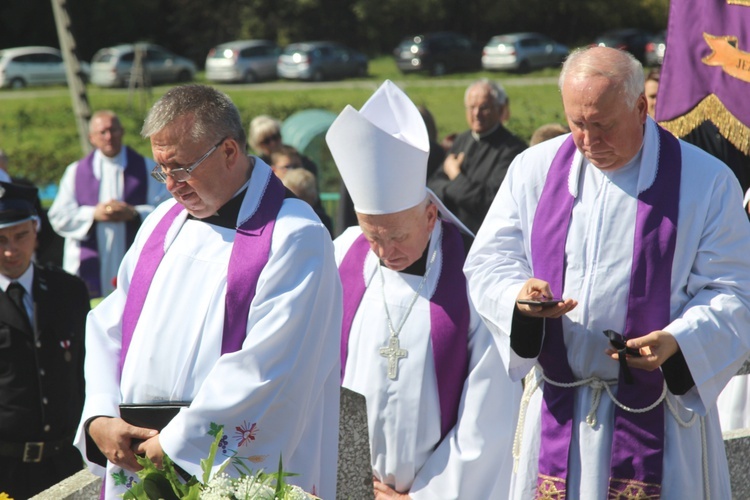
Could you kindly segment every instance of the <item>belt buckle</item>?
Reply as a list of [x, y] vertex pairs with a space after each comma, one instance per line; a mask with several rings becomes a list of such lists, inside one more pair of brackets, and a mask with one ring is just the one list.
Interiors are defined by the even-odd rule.
[[42, 459], [44, 446], [44, 442], [26, 442], [24, 446], [23, 461], [25, 463], [39, 463]]

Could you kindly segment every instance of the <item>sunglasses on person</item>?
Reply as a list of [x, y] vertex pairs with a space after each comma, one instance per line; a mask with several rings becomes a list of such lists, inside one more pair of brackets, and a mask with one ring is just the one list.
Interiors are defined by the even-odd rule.
[[278, 133], [271, 135], [258, 142], [262, 145], [266, 146], [270, 144], [272, 142], [277, 142], [281, 140], [281, 135]]

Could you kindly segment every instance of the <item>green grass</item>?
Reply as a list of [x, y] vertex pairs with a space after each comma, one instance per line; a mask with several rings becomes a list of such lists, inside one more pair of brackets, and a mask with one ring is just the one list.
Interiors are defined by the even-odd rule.
[[[263, 89], [244, 90], [238, 86], [224, 85], [218, 86], [232, 98], [240, 110], [246, 126], [255, 115], [268, 114], [283, 120], [296, 111], [309, 108], [323, 108], [338, 114], [348, 103], [358, 109], [384, 79], [392, 79], [401, 85], [416, 104], [427, 106], [435, 118], [440, 139], [448, 134], [465, 130], [467, 126], [464, 115], [463, 96], [468, 83], [480, 77], [494, 78], [505, 86], [511, 100], [512, 116], [507, 128], [527, 141], [538, 126], [551, 122], [564, 122], [559, 94], [554, 83], [522, 84], [522, 76], [552, 82], [558, 74], [557, 70], [549, 69], [525, 75], [483, 72], [466, 74], [453, 74], [437, 78], [421, 74], [400, 74], [391, 58], [386, 56], [371, 60], [369, 77], [344, 81], [352, 84], [341, 88], [331, 88], [326, 85], [300, 91], [281, 90], [272, 84]], [[61, 86], [51, 90], [42, 88], [19, 91], [2, 90], [0, 102], [0, 147], [10, 156], [10, 171], [12, 175], [24, 176], [40, 185], [58, 182], [66, 166], [80, 157], [81, 153], [69, 95]], [[147, 109], [168, 87], [155, 87], [150, 96], [140, 92], [130, 95], [127, 90], [112, 90], [88, 86], [88, 97], [92, 110], [108, 108], [118, 112], [126, 130], [125, 143], [145, 155], [151, 155], [149, 142], [140, 138], [139, 133]], [[322, 191], [336, 191], [338, 184], [338, 175], [333, 165], [322, 165]], [[197, 81], [204, 81], [201, 73]]]

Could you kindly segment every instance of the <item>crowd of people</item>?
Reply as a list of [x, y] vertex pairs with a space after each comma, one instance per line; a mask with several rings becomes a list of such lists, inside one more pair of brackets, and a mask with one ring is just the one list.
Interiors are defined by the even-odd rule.
[[[137, 479], [140, 455], [161, 466], [167, 455], [185, 477], [202, 475], [201, 464], [218, 432], [223, 433], [214, 471], [228, 458], [247, 459], [254, 469], [275, 470], [281, 456], [289, 481], [326, 500], [336, 498], [340, 386], [365, 395], [375, 499], [554, 498], [732, 498], [721, 430], [750, 425], [748, 380], [733, 378], [750, 352], [750, 227], [742, 201], [750, 166], [700, 142], [699, 134], [720, 142], [709, 126], [683, 142], [652, 120], [658, 78], [624, 51], [595, 46], [573, 52], [565, 61], [558, 81], [567, 124], [544, 124], [527, 143], [509, 131], [510, 101], [501, 85], [483, 78], [467, 86], [464, 100], [468, 129], [441, 146], [432, 114], [386, 80], [359, 110], [347, 105], [330, 127], [325, 138], [343, 183], [337, 220], [347, 226], [338, 235], [321, 202], [316, 163], [283, 141], [280, 121], [264, 114], [252, 120], [246, 134], [237, 107], [226, 94], [203, 84], [170, 88], [150, 109], [139, 134], [150, 141], [153, 160], [123, 145], [124, 130], [115, 112], [101, 109], [90, 119], [89, 136], [94, 151], [67, 167], [48, 215], [41, 208], [36, 188], [7, 175], [7, 158], [0, 154], [0, 492], [26, 499], [86, 466], [104, 479], [102, 498], [120, 498]], [[62, 268], [40, 262], [42, 236], [53, 229], [64, 241]], [[89, 299], [104, 298], [90, 311]]]

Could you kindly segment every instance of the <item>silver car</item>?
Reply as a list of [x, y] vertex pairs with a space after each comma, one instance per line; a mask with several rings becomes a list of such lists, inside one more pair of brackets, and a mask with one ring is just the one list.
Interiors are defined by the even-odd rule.
[[569, 53], [569, 48], [539, 33], [512, 33], [492, 37], [483, 49], [482, 62], [483, 68], [487, 70], [500, 70], [526, 72], [535, 69], [560, 65]]
[[365, 55], [357, 51], [334, 42], [318, 41], [295, 43], [287, 46], [278, 58], [277, 69], [279, 77], [287, 79], [297, 79], [315, 81], [332, 80], [350, 77], [363, 77], [368, 75], [368, 60]]
[[[135, 58], [135, 44], [124, 44], [99, 50], [94, 56], [91, 63], [91, 83], [105, 87], [124, 87], [129, 85], [132, 68]], [[156, 84], [180, 82], [187, 82], [193, 80], [197, 70], [196, 66], [191, 60], [177, 55], [160, 46], [152, 44], [137, 44], [144, 52], [144, 70], [151, 83]]]
[[[46, 85], [50, 84], [63, 85], [67, 84], [65, 65], [60, 50], [51, 47], [37, 46], [11, 48], [0, 50], [0, 87], [21, 88], [30, 85]], [[83, 61], [81, 64], [84, 80], [88, 78], [89, 64]]]
[[275, 42], [264, 40], [239, 40], [218, 45], [210, 50], [205, 63], [206, 79], [215, 82], [239, 82], [252, 83], [258, 81], [275, 79], [277, 75], [277, 60], [280, 53], [280, 49]]

